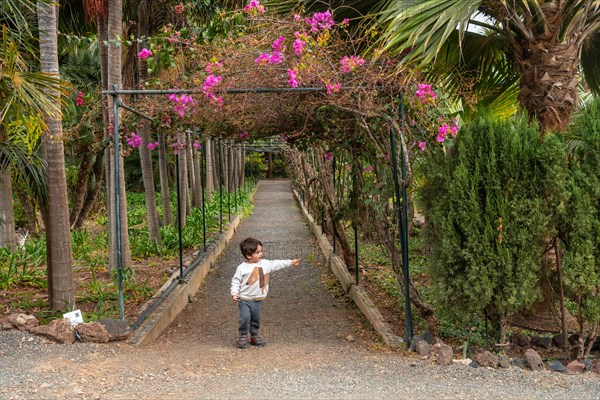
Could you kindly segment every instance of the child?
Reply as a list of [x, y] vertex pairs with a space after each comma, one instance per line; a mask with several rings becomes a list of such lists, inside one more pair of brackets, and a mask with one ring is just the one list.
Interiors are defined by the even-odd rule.
[[263, 346], [267, 343], [259, 337], [260, 316], [262, 301], [266, 298], [268, 290], [269, 276], [271, 272], [291, 266], [298, 266], [301, 259], [283, 260], [262, 260], [262, 244], [259, 240], [252, 238], [246, 238], [240, 244], [240, 249], [246, 261], [238, 266], [231, 282], [231, 295], [233, 300], [238, 303], [240, 312], [239, 321], [239, 335], [238, 348], [246, 348], [248, 330], [251, 335], [250, 344], [257, 346]]

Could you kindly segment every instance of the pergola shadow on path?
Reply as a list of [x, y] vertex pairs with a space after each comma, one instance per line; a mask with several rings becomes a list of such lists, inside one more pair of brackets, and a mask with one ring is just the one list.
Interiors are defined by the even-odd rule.
[[269, 295], [263, 306], [261, 326], [261, 333], [270, 346], [281, 348], [288, 346], [324, 346], [345, 347], [351, 345], [346, 339], [358, 326], [360, 319], [357, 309], [349, 303], [344, 296], [337, 298], [332, 290], [325, 284], [322, 276], [326, 271], [319, 248], [315, 244], [302, 214], [295, 200], [288, 180], [260, 181], [254, 200], [254, 212], [240, 223], [236, 232], [194, 299], [162, 334], [155, 343], [167, 341], [200, 345], [210, 351], [234, 347], [238, 332], [237, 328], [238, 308], [229, 295], [231, 280], [236, 268], [243, 260], [238, 244], [246, 237], [255, 237], [264, 243], [264, 259], [302, 258], [300, 266], [287, 268], [271, 274]]

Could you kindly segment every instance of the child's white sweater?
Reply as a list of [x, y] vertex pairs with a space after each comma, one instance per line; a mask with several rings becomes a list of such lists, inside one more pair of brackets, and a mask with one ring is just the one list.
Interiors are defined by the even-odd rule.
[[268, 290], [269, 276], [271, 272], [292, 266], [291, 260], [267, 260], [263, 259], [256, 263], [250, 263], [244, 262], [238, 266], [231, 282], [231, 296], [238, 294], [241, 300], [262, 300], [266, 298]]

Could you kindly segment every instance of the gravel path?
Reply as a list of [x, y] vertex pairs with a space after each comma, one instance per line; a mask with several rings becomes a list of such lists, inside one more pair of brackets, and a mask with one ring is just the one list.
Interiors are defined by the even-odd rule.
[[[26, 333], [11, 331], [0, 331], [0, 399], [116, 399], [285, 398], [405, 398], [418, 399], [443, 398], [600, 399], [600, 377], [590, 373], [577, 376], [546, 372], [534, 372], [518, 369], [498, 370], [457, 365], [438, 367], [428, 361], [398, 353], [374, 350], [359, 339], [351, 343], [345, 338], [363, 327], [363, 320], [354, 308], [342, 299], [336, 299], [323, 282], [318, 253], [292, 196], [288, 183], [283, 181], [262, 181], [256, 196], [254, 213], [242, 222], [232, 241], [194, 300], [164, 333], [150, 346], [140, 349], [124, 343], [59, 345]], [[263, 335], [269, 342], [266, 347], [241, 350], [234, 347], [236, 336], [237, 306], [228, 298], [229, 283], [236, 266], [242, 261], [237, 244], [246, 236], [255, 236], [265, 243], [265, 258], [302, 258], [301, 266], [275, 272], [271, 277], [269, 297], [263, 307]]]

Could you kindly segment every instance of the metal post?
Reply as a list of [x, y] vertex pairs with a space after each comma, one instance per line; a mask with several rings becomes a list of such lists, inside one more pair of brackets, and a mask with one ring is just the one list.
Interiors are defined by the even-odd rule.
[[[337, 235], [335, 220], [335, 215], [334, 212], [336, 211], [332, 209], [331, 212], [332, 225], [333, 247], [333, 252], [335, 255], [336, 251], [336, 233]], [[333, 195], [336, 196], [336, 156], [334, 153], [333, 158]]]
[[237, 200], [238, 192], [238, 187], [239, 179], [236, 172], [237, 172], [237, 158], [236, 154], [237, 150], [236, 147], [233, 147], [233, 162], [232, 160], [233, 168], [233, 174], [234, 182], [233, 186], [234, 190], [234, 200], [235, 212], [237, 215], [238, 209], [238, 198]]
[[231, 147], [230, 143], [226, 146], [227, 152], [226, 151], [227, 157], [226, 163], [227, 167], [227, 180], [228, 178], [227, 185], [227, 192], [228, 190], [227, 196], [228, 204], [227, 202], [228, 208], [228, 221], [231, 221], [231, 185], [232, 181], [231, 176]]
[[203, 236], [203, 251], [206, 252], [206, 221], [205, 200], [205, 194], [206, 196], [205, 188], [206, 184], [205, 179], [204, 173], [205, 174], [206, 153], [205, 149], [206, 149], [207, 142], [205, 141], [202, 149], [201, 150], [201, 156], [200, 163], [201, 171], [200, 175], [202, 192], [202, 214]]
[[[405, 162], [403, 150], [401, 150], [402, 187], [399, 183], [395, 136], [394, 128], [390, 128], [390, 141], [392, 157], [392, 162], [398, 225], [400, 233], [402, 258], [403, 279], [405, 295], [405, 316], [406, 324], [405, 328], [406, 340], [406, 348], [410, 348], [413, 334], [412, 317], [412, 313], [410, 301], [410, 288], [408, 248], [408, 232], [406, 186], [405, 167]], [[403, 121], [403, 104], [401, 100], [401, 121]], [[400, 200], [402, 197], [402, 210]]]
[[177, 210], [178, 232], [179, 254], [179, 267], [180, 271], [179, 280], [183, 280], [182, 244], [182, 217], [180, 197], [180, 190], [181, 181], [180, 183], [179, 160], [179, 149], [177, 149], [176, 160], [176, 176], [177, 186], [176, 184], [177, 189], [176, 194], [177, 192]]
[[115, 199], [115, 219], [116, 237], [117, 257], [118, 279], [119, 303], [120, 316], [121, 320], [124, 320], [123, 277], [122, 258], [121, 230], [120, 199], [119, 161], [119, 142], [118, 119], [118, 98], [116, 93], [117, 85], [113, 85], [113, 134], [114, 156], [114, 177]]
[[220, 206], [219, 221], [219, 232], [222, 233], [222, 228], [223, 222], [222, 218], [223, 212], [223, 206], [222, 185], [222, 181], [221, 158], [221, 144], [220, 139], [216, 141], [218, 142], [217, 157], [218, 166], [217, 171], [218, 171], [219, 191], [219, 202]]

